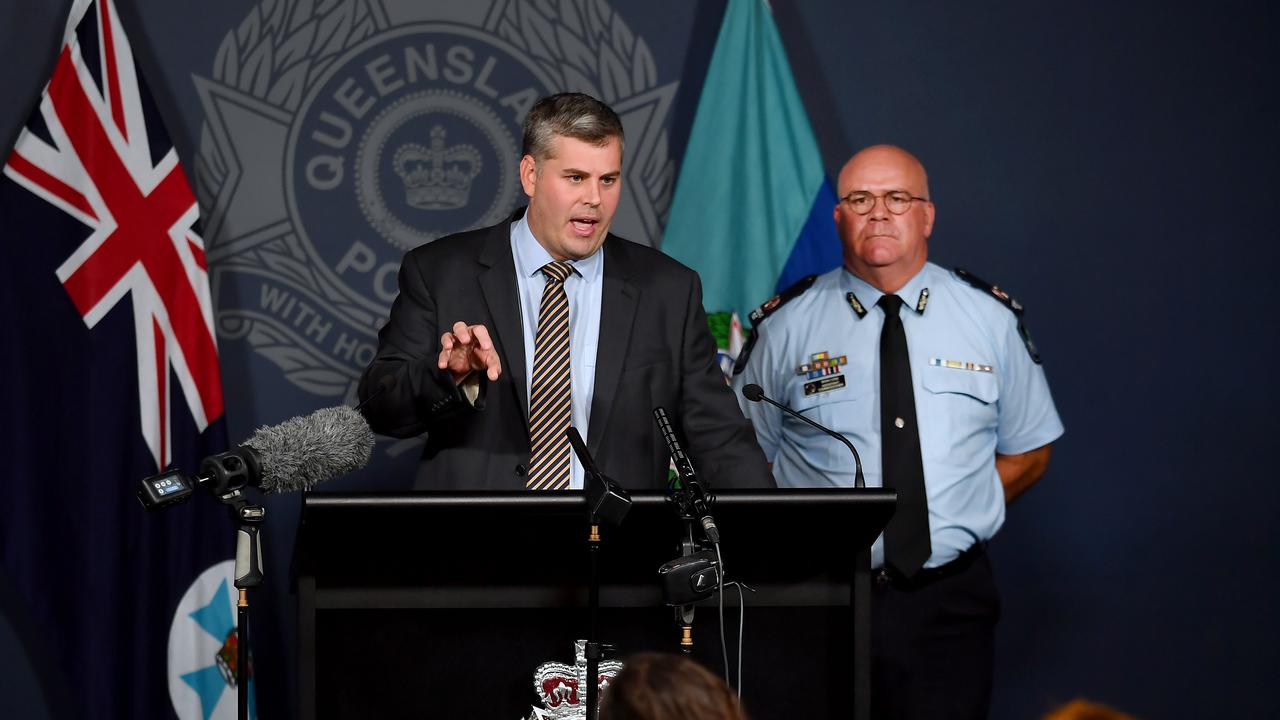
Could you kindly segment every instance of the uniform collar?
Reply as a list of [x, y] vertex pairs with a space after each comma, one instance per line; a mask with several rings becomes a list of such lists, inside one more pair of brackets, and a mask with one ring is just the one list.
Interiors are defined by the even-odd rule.
[[[866, 316], [874, 308], [885, 293], [855, 275], [846, 268], [841, 269], [841, 289], [845, 292], [850, 305], [859, 319]], [[930, 264], [926, 263], [896, 294], [903, 300], [906, 307], [920, 314], [924, 313], [927, 307], [929, 297], [928, 280]]]
[[[535, 238], [528, 224], [526, 213], [511, 224], [511, 237], [517, 274], [521, 277], [533, 277], [539, 274], [542, 267], [554, 260], [546, 250]], [[595, 253], [585, 259], [569, 261], [577, 275], [587, 282], [596, 282], [601, 278], [603, 263], [603, 252], [598, 249]]]

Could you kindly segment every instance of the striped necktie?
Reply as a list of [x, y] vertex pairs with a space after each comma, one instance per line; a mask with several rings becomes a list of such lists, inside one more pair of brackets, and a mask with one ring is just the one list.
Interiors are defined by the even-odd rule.
[[531, 455], [526, 485], [529, 490], [560, 490], [568, 487], [570, 480], [570, 462], [569, 445], [565, 433], [571, 422], [571, 404], [569, 322], [569, 304], [563, 281], [573, 272], [572, 265], [563, 261], [554, 261], [542, 267], [546, 282], [541, 300], [535, 343], [535, 356], [531, 387], [529, 420]]

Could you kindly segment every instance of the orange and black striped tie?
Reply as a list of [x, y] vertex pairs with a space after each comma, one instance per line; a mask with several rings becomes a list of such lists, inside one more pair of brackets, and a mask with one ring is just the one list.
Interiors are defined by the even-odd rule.
[[541, 267], [546, 283], [541, 300], [535, 343], [535, 354], [530, 397], [530, 425], [531, 455], [526, 487], [531, 490], [561, 490], [569, 487], [571, 462], [569, 444], [565, 433], [571, 422], [571, 387], [569, 325], [569, 304], [563, 281], [573, 272], [572, 265], [563, 261], [555, 261]]

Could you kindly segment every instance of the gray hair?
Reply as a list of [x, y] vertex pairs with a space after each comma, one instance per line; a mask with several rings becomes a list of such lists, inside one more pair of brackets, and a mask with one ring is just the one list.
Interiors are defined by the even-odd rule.
[[532, 156], [536, 162], [551, 158], [555, 136], [566, 136], [601, 147], [616, 137], [621, 147], [624, 139], [623, 126], [618, 116], [609, 106], [590, 96], [579, 93], [561, 93], [540, 99], [530, 110], [523, 126], [522, 154]]

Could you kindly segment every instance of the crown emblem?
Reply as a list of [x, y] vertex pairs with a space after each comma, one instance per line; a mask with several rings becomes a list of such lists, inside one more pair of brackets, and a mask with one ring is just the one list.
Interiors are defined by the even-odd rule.
[[409, 143], [398, 148], [393, 157], [393, 168], [404, 184], [407, 203], [413, 207], [426, 210], [445, 210], [462, 208], [467, 204], [473, 179], [481, 172], [482, 162], [480, 151], [468, 144], [445, 147], [446, 130], [437, 124], [430, 131], [430, 147], [425, 147], [417, 143]]
[[[534, 687], [541, 699], [544, 708], [532, 708], [533, 712], [526, 720], [586, 720], [586, 701], [587, 665], [585, 655], [586, 640], [576, 640], [575, 645], [575, 664], [571, 666], [557, 662], [542, 663], [534, 672]], [[598, 667], [598, 687], [601, 695], [623, 666], [621, 662], [614, 660], [600, 660]]]

